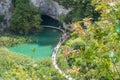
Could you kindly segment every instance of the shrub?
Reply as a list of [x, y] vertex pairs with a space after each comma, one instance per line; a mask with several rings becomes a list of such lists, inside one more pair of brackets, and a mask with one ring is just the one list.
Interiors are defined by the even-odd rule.
[[81, 38], [77, 38], [71, 42], [71, 47], [75, 50], [85, 50], [85, 43]]
[[11, 21], [12, 19], [11, 26], [11, 30], [16, 33], [23, 34], [25, 35], [26, 34], [38, 32], [41, 30], [41, 25], [40, 27], [41, 20], [41, 16], [37, 9], [33, 6], [33, 4], [28, 1], [30, 0], [16, 0], [15, 3], [15, 7], [13, 11], [12, 17]]

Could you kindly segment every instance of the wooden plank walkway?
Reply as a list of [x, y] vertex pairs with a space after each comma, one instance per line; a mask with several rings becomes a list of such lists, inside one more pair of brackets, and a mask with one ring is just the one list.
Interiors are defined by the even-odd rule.
[[[64, 71], [61, 70], [58, 65], [56, 59], [57, 54], [59, 49], [61, 45], [64, 41], [59, 41], [57, 45], [54, 49], [53, 53], [52, 54], [52, 60], [53, 66], [54, 66], [57, 71], [58, 69], [58, 72], [68, 80], [76, 80], [74, 79], [68, 75], [65, 74]], [[44, 28], [51, 28], [59, 30], [64, 33], [63, 34], [64, 36], [65, 31], [59, 27], [50, 26], [40, 25]]]
[[56, 47], [55, 47], [53, 52], [52, 55], [52, 62], [56, 70], [58, 70], [58, 72], [68, 80], [74, 80], [74, 79], [64, 73], [59, 67], [57, 63], [56, 58], [58, 51], [62, 43], [60, 40], [59, 42]]

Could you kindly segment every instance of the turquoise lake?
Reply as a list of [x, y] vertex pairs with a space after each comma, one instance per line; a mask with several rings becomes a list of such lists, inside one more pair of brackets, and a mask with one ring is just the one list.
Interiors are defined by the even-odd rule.
[[[32, 38], [36, 38], [38, 41], [39, 42], [29, 43], [28, 43], [16, 45], [13, 46], [8, 48], [9, 50], [18, 54], [22, 54], [33, 58], [36, 59], [50, 57], [52, 54], [52, 52], [54, 48], [57, 44], [59, 40], [60, 36], [61, 38], [62, 32], [60, 32], [60, 31], [48, 28], [44, 28], [39, 34], [33, 35], [32, 34]], [[35, 53], [33, 53], [32, 49], [36, 50], [35, 51]], [[50, 19], [52, 21], [49, 17], [48, 21]], [[54, 20], [53, 21], [54, 23]]]

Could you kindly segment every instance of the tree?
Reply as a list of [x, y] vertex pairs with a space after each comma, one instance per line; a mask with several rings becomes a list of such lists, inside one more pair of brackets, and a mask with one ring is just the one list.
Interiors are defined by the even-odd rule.
[[1, 23], [4, 19], [4, 15], [1, 15], [0, 13], [0, 21]]
[[[63, 72], [66, 72], [70, 69], [68, 73], [66, 74], [69, 74], [76, 79], [79, 80], [85, 79], [86, 80], [92, 79], [97, 80], [119, 80], [120, 78], [120, 67], [119, 69], [120, 61], [120, 48], [119, 50], [120, 44], [120, 32], [119, 34], [120, 29], [120, 25], [119, 21], [120, 17], [120, 1], [118, 0], [110, 1], [112, 0], [91, 0], [93, 5], [95, 5], [95, 10], [101, 12], [101, 14], [98, 21], [93, 22], [86, 26], [88, 28], [84, 30], [83, 29], [82, 32], [86, 34], [79, 35], [81, 34], [81, 30], [82, 29], [79, 25], [83, 26], [82, 25], [78, 23], [80, 23], [84, 21], [75, 22], [73, 26], [73, 24], [71, 25], [72, 29], [72, 33], [69, 39], [65, 43], [63, 46], [64, 47], [61, 51], [61, 55], [69, 53], [67, 52], [68, 51], [64, 52], [67, 44], [69, 43], [71, 49], [75, 49], [75, 52], [73, 52], [66, 58], [68, 59], [67, 61], [69, 64], [70, 68], [63, 69], [66, 70]], [[82, 43], [85, 43], [85, 51], [83, 52], [81, 48], [81, 42], [83, 46], [84, 44]], [[89, 18], [87, 19], [88, 18], [84, 19], [85, 23], [89, 21]], [[73, 66], [74, 68], [74, 69], [72, 68]]]
[[59, 19], [60, 23], [63, 24], [65, 20], [65, 16], [62, 12], [62, 14], [60, 14]]
[[98, 20], [97, 19], [100, 15], [100, 13], [96, 11], [95, 10], [95, 5], [93, 5], [91, 4], [91, 0], [54, 0], [60, 3], [58, 4], [60, 4], [67, 8], [70, 8], [71, 10], [66, 17], [65, 21], [68, 22], [74, 22], [80, 20], [81, 20], [86, 17], [94, 18], [94, 20]]
[[41, 16], [37, 9], [32, 5], [33, 4], [28, 1], [30, 0], [16, 0], [15, 3], [15, 7], [13, 11], [11, 24], [12, 24], [11, 26], [11, 30], [17, 33], [21, 34], [25, 34], [38, 32], [41, 28], [40, 26], [41, 20]]

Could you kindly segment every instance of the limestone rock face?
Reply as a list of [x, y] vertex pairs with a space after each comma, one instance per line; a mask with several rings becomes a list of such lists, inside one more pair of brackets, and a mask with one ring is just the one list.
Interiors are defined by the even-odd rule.
[[65, 9], [62, 5], [60, 5], [56, 2], [52, 0], [31, 0], [31, 1], [35, 7], [36, 6], [39, 10], [40, 8], [40, 10], [43, 15], [47, 15], [55, 19], [59, 20], [59, 16], [62, 14], [66, 15], [70, 10]]
[[5, 28], [10, 26], [11, 12], [10, 7], [11, 9], [12, 1], [13, 0], [0, 0], [0, 17], [2, 17], [2, 19], [0, 21], [0, 31], [4, 29]]
[[[52, 0], [30, 0], [33, 4], [34, 6], [40, 10], [43, 15], [47, 15], [57, 20], [59, 20], [60, 15], [62, 14], [66, 15], [70, 10], [65, 9], [62, 5], [60, 5], [56, 2]], [[12, 0], [0, 0], [0, 31], [1, 31], [5, 28], [10, 26], [10, 22], [11, 16], [12, 12], [11, 14], [12, 10]], [[1, 18], [2, 16], [2, 20]]]

